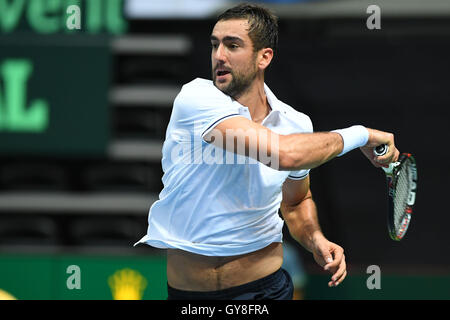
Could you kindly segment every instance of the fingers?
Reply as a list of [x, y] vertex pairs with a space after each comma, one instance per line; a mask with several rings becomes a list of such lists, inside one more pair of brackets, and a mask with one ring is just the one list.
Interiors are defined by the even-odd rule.
[[386, 155], [380, 156], [374, 156], [373, 161], [380, 166], [387, 167], [388, 167], [390, 163], [395, 162], [398, 158], [399, 152], [395, 146], [393, 146], [392, 150], [389, 151]]
[[343, 250], [340, 246], [333, 251], [334, 255], [334, 259], [333, 259], [328, 263], [324, 266], [324, 270], [332, 270], [336, 269], [339, 265], [342, 259], [343, 255]]
[[338, 245], [323, 239], [323, 241], [316, 243], [317, 247], [313, 252], [314, 258], [318, 264], [322, 266], [324, 270], [329, 271], [332, 275], [331, 280], [327, 285], [331, 287], [339, 285], [345, 278], [347, 274], [345, 258], [344, 253], [344, 249]]
[[347, 274], [347, 272], [345, 269], [341, 277], [339, 278], [335, 281], [331, 280], [333, 281], [328, 282], [328, 286], [331, 287], [336, 287], [342, 282], [343, 282]]
[[331, 278], [331, 281], [327, 284], [331, 287], [334, 286], [338, 286], [345, 278], [347, 274], [345, 258], [344, 256], [339, 266], [335, 272], [333, 274]]
[[328, 284], [329, 287], [331, 287], [339, 285], [345, 278], [347, 274], [346, 267], [345, 257], [343, 253], [343, 249], [342, 248], [338, 246], [334, 252], [334, 257], [333, 261], [325, 265], [324, 268], [325, 270], [329, 270], [332, 274], [331, 280]]
[[[374, 166], [379, 167], [388, 167], [390, 163], [395, 162], [398, 160], [400, 153], [398, 149], [396, 148], [394, 138], [394, 134], [373, 129], [368, 129], [370, 133], [369, 136], [369, 140], [366, 146], [365, 153], [367, 157], [371, 153], [371, 157], [369, 158]], [[377, 156], [373, 155], [373, 148], [383, 144], [386, 144], [388, 147], [388, 151], [385, 155], [381, 156]], [[371, 152], [369, 154], [369, 148]]]
[[398, 161], [398, 160], [400, 156], [400, 154], [399, 150], [396, 149], [395, 151], [394, 160], [393, 159], [394, 162]]
[[394, 146], [391, 148], [394, 150], [390, 150], [386, 155], [382, 156], [375, 156], [373, 160], [374, 160], [374, 162], [380, 166], [385, 167], [389, 167], [389, 164], [398, 160], [400, 153], [398, 149]]

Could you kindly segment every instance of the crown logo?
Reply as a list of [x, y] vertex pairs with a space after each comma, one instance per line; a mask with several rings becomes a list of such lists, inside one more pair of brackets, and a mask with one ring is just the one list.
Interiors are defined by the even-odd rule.
[[114, 300], [141, 300], [145, 289], [147, 285], [147, 280], [137, 271], [130, 269], [126, 268], [117, 271], [112, 275], [108, 279], [108, 283], [111, 289], [112, 295]]
[[16, 300], [16, 297], [15, 297], [9, 293], [1, 289], [0, 290], [0, 300]]

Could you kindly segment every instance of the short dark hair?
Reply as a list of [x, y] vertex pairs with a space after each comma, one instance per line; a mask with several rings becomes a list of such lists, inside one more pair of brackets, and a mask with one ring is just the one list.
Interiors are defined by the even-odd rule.
[[247, 19], [249, 26], [248, 34], [253, 43], [254, 51], [258, 51], [264, 48], [272, 48], [275, 53], [278, 43], [278, 19], [274, 14], [264, 7], [258, 5], [246, 3], [242, 3], [227, 10], [218, 16], [217, 21], [237, 19]]

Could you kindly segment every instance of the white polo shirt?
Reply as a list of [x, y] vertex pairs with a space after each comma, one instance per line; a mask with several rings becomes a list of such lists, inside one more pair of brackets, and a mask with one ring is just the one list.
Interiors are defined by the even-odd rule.
[[[273, 242], [282, 242], [282, 232], [283, 222], [278, 213], [282, 197], [282, 185], [286, 179], [304, 179], [310, 170], [303, 170], [292, 172], [274, 170], [255, 160], [246, 157], [242, 162], [242, 157], [216, 147], [204, 141], [203, 136], [222, 121], [231, 117], [239, 116], [251, 119], [248, 109], [215, 87], [212, 81], [198, 78], [183, 86], [175, 100], [162, 151], [163, 182], [164, 186], [157, 201], [152, 205], [149, 212], [147, 234], [137, 243], [144, 243], [159, 248], [175, 248], [207, 256], [229, 256], [243, 254], [261, 249]], [[284, 134], [314, 132], [310, 118], [277, 99], [265, 84], [265, 92], [272, 110], [263, 121], [262, 125], [279, 134]]]

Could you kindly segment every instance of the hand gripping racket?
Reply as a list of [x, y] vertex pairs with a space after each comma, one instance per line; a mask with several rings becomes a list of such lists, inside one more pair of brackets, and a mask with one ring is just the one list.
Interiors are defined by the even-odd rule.
[[[416, 197], [417, 183], [417, 173], [416, 162], [413, 156], [407, 153], [402, 153], [397, 162], [390, 164], [388, 168], [382, 167], [386, 174], [388, 190], [388, 229], [390, 237], [396, 241], [400, 241], [405, 235], [410, 223]], [[388, 145], [381, 145], [373, 149], [376, 156], [382, 156], [388, 152]]]

